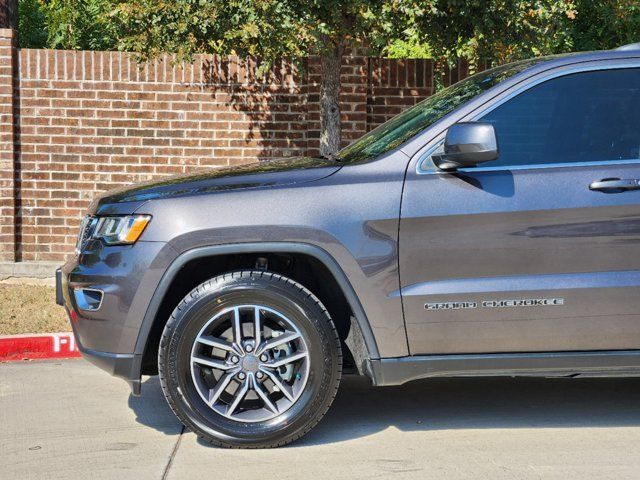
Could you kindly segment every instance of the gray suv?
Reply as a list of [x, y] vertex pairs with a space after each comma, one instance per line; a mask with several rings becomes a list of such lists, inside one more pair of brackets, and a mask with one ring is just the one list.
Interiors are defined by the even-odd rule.
[[67, 308], [80, 350], [89, 361], [129, 382], [135, 395], [141, 392], [141, 375], [158, 373], [166, 398], [181, 422], [211, 444], [228, 447], [268, 447], [284, 445], [304, 435], [321, 419], [335, 397], [343, 371], [367, 375], [376, 386], [397, 385], [416, 379], [437, 376], [535, 375], [540, 376], [627, 375], [640, 373], [640, 50], [633, 49], [577, 54], [524, 61], [481, 72], [435, 94], [367, 134], [331, 158], [294, 158], [127, 187], [96, 198], [83, 222], [75, 256], [58, 271], [58, 301]]

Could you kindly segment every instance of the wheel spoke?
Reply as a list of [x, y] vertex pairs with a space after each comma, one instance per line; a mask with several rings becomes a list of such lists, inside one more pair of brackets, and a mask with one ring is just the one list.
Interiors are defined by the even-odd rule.
[[249, 388], [249, 377], [247, 377], [238, 391], [236, 391], [234, 400], [227, 409], [226, 413], [229, 417], [234, 413], [241, 401], [243, 400], [247, 393]]
[[251, 377], [252, 378], [253, 388], [261, 399], [262, 399], [266, 406], [270, 410], [274, 413], [278, 413], [277, 406], [268, 398], [268, 394], [264, 391], [262, 387], [253, 374]]
[[276, 337], [271, 338], [263, 343], [258, 350], [257, 355], [262, 354], [263, 352], [294, 340], [300, 337], [300, 333], [291, 331], [286, 331], [285, 333]]
[[218, 382], [214, 388], [210, 390], [208, 402], [210, 406], [214, 406], [217, 401], [222, 393], [227, 387], [234, 376], [234, 373], [230, 373], [228, 372], [221, 376]]
[[198, 356], [192, 356], [192, 361], [196, 363], [201, 365], [205, 365], [216, 369], [226, 371], [238, 368], [236, 365], [231, 365], [219, 360], [217, 360], [210, 358], [205, 358]]
[[240, 318], [240, 312], [238, 306], [233, 309], [232, 323], [233, 327], [233, 335], [235, 344], [241, 347], [242, 343], [242, 328]]
[[299, 352], [269, 363], [264, 363], [263, 366], [271, 368], [276, 368], [293, 362], [307, 357], [309, 353], [305, 352]]
[[260, 343], [261, 334], [260, 311], [260, 307], [256, 306], [254, 310], [254, 332], [255, 346], [258, 346]]
[[224, 350], [230, 352], [237, 353], [236, 350], [231, 342], [208, 335], [200, 335], [196, 340], [197, 342], [216, 348]]
[[290, 391], [289, 387], [285, 385], [275, 373], [269, 370], [265, 369], [261, 369], [265, 374], [269, 376], [269, 377], [278, 389], [286, 396], [289, 401], [294, 401], [294, 397], [292, 391]]

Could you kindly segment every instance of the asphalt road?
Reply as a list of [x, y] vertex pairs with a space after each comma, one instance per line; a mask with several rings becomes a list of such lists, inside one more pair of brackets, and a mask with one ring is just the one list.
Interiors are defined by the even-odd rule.
[[156, 377], [144, 381], [142, 398], [130, 397], [127, 385], [80, 360], [0, 364], [0, 479], [176, 479], [197, 478], [236, 479], [369, 479], [376, 478], [423, 479], [640, 479], [640, 379], [444, 379], [416, 382], [402, 387], [373, 388], [363, 379], [346, 377], [331, 411], [318, 427], [298, 443], [278, 450], [236, 451], [218, 449], [201, 444], [191, 432], [184, 432], [165, 403]]

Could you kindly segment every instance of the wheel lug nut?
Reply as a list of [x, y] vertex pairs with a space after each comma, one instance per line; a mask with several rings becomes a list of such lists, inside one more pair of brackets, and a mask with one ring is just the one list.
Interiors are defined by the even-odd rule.
[[260, 357], [260, 361], [262, 362], [266, 362], [268, 360], [268, 356], [266, 354], [262, 354]]
[[231, 355], [231, 362], [235, 364], [239, 362], [239, 360], [238, 356], [233, 355], [232, 357]]
[[253, 346], [251, 344], [247, 344], [245, 348], [246, 352], [251, 352], [253, 350]]
[[238, 372], [238, 377], [240, 380], [244, 380], [246, 378], [246, 374], [244, 372], [240, 372], [239, 374]]
[[256, 376], [258, 379], [262, 379], [264, 376], [263, 372], [258, 372], [257, 371]]

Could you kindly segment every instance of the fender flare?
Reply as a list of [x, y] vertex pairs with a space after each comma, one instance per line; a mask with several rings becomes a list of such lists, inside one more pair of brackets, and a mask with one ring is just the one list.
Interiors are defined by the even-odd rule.
[[163, 275], [152, 297], [142, 321], [135, 346], [132, 378], [141, 378], [141, 365], [150, 332], [161, 304], [176, 275], [187, 262], [200, 258], [232, 254], [273, 252], [278, 253], [297, 253], [304, 254], [314, 257], [324, 265], [333, 276], [342, 290], [354, 314], [358, 328], [362, 335], [362, 339], [366, 348], [368, 360], [374, 360], [380, 357], [376, 342], [365, 312], [356, 293], [346, 275], [336, 260], [327, 252], [321, 248], [310, 244], [286, 242], [271, 242], [267, 243], [239, 243], [199, 247], [183, 252], [174, 259]]

